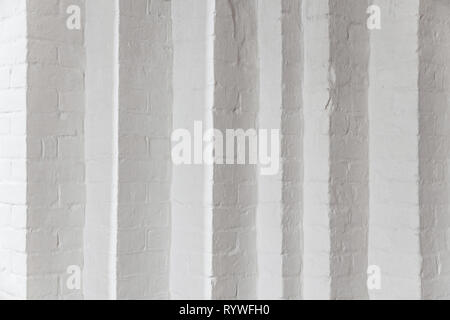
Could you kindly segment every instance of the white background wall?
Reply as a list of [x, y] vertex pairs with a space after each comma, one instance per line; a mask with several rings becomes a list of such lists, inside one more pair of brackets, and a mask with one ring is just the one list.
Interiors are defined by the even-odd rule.
[[[245, 298], [308, 299], [449, 298], [448, 159], [448, 23], [450, 4], [443, 0], [378, 0], [374, 1], [344, 0], [99, 0], [86, 2], [82, 0], [0, 0], [0, 298], [67, 299]], [[193, 130], [195, 120], [203, 121], [205, 129], [280, 129], [280, 173], [270, 177], [259, 176], [257, 165], [172, 166], [170, 136], [174, 128]], [[381, 30], [368, 30], [366, 9], [372, 2], [381, 8]], [[84, 284], [78, 291], [67, 288], [67, 266], [79, 266]], [[381, 290], [368, 290], [366, 270], [370, 264], [381, 267]], [[79, 31], [66, 28], [68, 5], [79, 5], [82, 22]]]
[[26, 276], [27, 271], [26, 264], [26, 192], [27, 186], [26, 153], [26, 86], [27, 54], [25, 1], [0, 1], [0, 299], [15, 298], [25, 298], [27, 285]]

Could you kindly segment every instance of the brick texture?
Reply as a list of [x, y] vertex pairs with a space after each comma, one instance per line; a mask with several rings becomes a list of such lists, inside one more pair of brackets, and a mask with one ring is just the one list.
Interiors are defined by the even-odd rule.
[[[450, 250], [448, 212], [449, 155], [448, 64], [450, 41], [449, 23], [450, 3], [442, 0], [0, 0], [0, 299], [449, 299]], [[261, 164], [202, 164], [175, 166], [171, 159], [171, 135], [174, 129], [185, 129], [194, 134], [194, 121], [202, 121], [204, 129], [275, 129], [279, 130], [279, 171], [275, 176], [260, 175]], [[367, 8], [373, 4], [381, 8], [381, 30], [367, 29]], [[367, 287], [367, 268], [374, 265], [381, 269], [381, 289]], [[68, 267], [80, 269], [81, 288], [70, 288]], [[70, 29], [66, 21], [79, 10], [80, 28]]]

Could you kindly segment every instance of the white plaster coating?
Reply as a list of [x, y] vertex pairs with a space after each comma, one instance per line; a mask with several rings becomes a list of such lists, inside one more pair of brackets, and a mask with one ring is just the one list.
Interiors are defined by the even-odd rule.
[[301, 8], [301, 1], [280, 1], [260, 0], [258, 4], [258, 24], [260, 71], [260, 93], [259, 128], [278, 128], [281, 133], [280, 169], [278, 175], [267, 177], [259, 176], [258, 183], [257, 239], [258, 277], [258, 298], [273, 299], [298, 299], [301, 295], [301, 254], [302, 241], [301, 232], [301, 215], [303, 207], [301, 202], [302, 156], [302, 147], [299, 142], [302, 138], [302, 98], [296, 93], [301, 91], [303, 53], [302, 49]]
[[[253, 165], [214, 165], [213, 198], [213, 253], [212, 262], [213, 284], [212, 298], [237, 298], [244, 299], [254, 297], [256, 293], [257, 265], [256, 260], [256, 230], [255, 225], [257, 197], [257, 167]], [[245, 130], [256, 127], [259, 104], [259, 89], [257, 25], [257, 0], [244, 1], [234, 0], [227, 1], [215, 0], [215, 19], [214, 68], [215, 80], [213, 117], [214, 127], [224, 132], [228, 128], [241, 128]]]
[[[211, 282], [212, 270], [211, 266], [212, 248], [212, 194], [213, 172], [212, 166], [194, 166], [174, 166], [172, 170], [172, 211], [171, 220], [172, 224], [170, 288], [172, 298], [179, 299], [211, 298]], [[214, 92], [214, 44], [213, 40], [214, 20], [214, 1], [176, 0], [172, 4], [173, 15], [174, 71], [173, 78], [174, 94], [173, 129], [184, 128], [193, 131], [194, 121], [202, 121], [206, 126], [205, 130], [213, 127], [213, 119], [212, 115]]]
[[27, 147], [27, 230], [26, 245], [27, 299], [79, 299], [83, 297], [81, 290], [70, 291], [66, 285], [68, 265], [76, 265], [83, 269], [83, 235], [85, 204], [84, 110], [84, 94], [85, 58], [83, 30], [75, 32], [60, 26], [66, 19], [66, 9], [69, 4], [76, 4], [84, 15], [84, 1], [46, 0], [42, 1], [27, 1], [26, 6], [28, 67], [26, 76], [27, 90], [27, 120], [26, 125]]
[[27, 211], [26, 201], [27, 175], [26, 161], [27, 153], [26, 134], [25, 130], [27, 113], [26, 106], [27, 91], [26, 86], [27, 54], [26, 1], [9, 1], [1, 0], [0, 5], [0, 299], [25, 299], [27, 295], [26, 235]]
[[304, 29], [304, 87], [302, 92], [304, 101], [304, 139], [303, 143], [304, 167], [304, 183], [303, 190], [304, 206], [303, 229], [304, 244], [303, 259], [303, 298], [308, 299], [329, 299], [331, 287], [330, 280], [330, 231], [329, 212], [330, 204], [328, 186], [330, 179], [330, 168], [329, 163], [330, 153], [330, 120], [329, 116], [330, 94], [329, 84], [330, 76], [330, 58], [329, 11], [328, 0], [305, 0], [303, 4], [303, 12], [302, 17]]
[[366, 26], [366, 17], [359, 14], [369, 6], [368, 1], [356, 0], [341, 1], [337, 0], [329, 0], [330, 18], [330, 72], [330, 103], [327, 108], [330, 116], [330, 171], [329, 190], [330, 212], [329, 216], [331, 253], [330, 261], [331, 281], [331, 299], [364, 299], [368, 297], [366, 282], [368, 263], [368, 228], [369, 184], [368, 180], [369, 170], [368, 102], [369, 32]]
[[421, 260], [419, 234], [420, 221], [419, 212], [419, 159], [418, 126], [419, 122], [418, 77], [419, 73], [418, 38], [419, 1], [383, 0], [374, 2], [384, 11], [383, 28], [375, 33], [371, 33], [371, 53], [369, 74], [370, 78], [369, 97], [370, 149], [370, 174], [369, 265], [378, 265], [383, 271], [383, 282], [381, 290], [368, 292], [371, 299], [393, 299], [400, 298], [417, 299], [421, 297]]
[[419, 44], [419, 174], [420, 236], [422, 261], [421, 280], [421, 296], [426, 299], [450, 299], [450, 277], [449, 226], [449, 163], [449, 144], [450, 132], [449, 95], [450, 85], [448, 71], [448, 58], [450, 53], [448, 43], [450, 32], [448, 25], [448, 18], [450, 14], [450, 4], [446, 1], [431, 1], [427, 0], [420, 3]]
[[[0, 0], [0, 299], [449, 299], [450, 253], [448, 208], [449, 156], [448, 65], [450, 41], [449, 20], [450, 2], [443, 0], [97, 0]], [[175, 128], [193, 129], [194, 121], [202, 121], [206, 129], [280, 129], [280, 172], [275, 176], [261, 176], [255, 165], [210, 165], [172, 166], [170, 135]], [[65, 285], [70, 265], [83, 269], [82, 289], [73, 291]], [[381, 290], [366, 288], [366, 271], [371, 264], [381, 268]], [[81, 30], [66, 28], [67, 6], [80, 6]], [[366, 28], [368, 5], [380, 6], [381, 30]]]
[[[84, 233], [84, 254], [85, 258], [84, 277], [84, 295], [86, 299], [116, 299], [116, 270], [117, 224], [117, 178], [118, 158], [117, 143], [110, 143], [117, 140], [118, 115], [117, 97], [116, 93], [118, 78], [117, 28], [114, 26], [118, 18], [116, 13], [117, 1], [105, 0], [98, 1], [87, 1], [86, 6], [86, 53], [87, 57], [86, 72], [85, 153], [86, 161], [86, 215]], [[99, 15], [103, 16], [102, 20], [97, 19]], [[101, 37], [103, 41], [97, 41]]]

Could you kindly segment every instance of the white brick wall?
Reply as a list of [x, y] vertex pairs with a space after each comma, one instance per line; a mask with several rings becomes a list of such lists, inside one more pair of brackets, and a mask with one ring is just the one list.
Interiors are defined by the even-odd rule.
[[[122, 299], [151, 299], [168, 297], [170, 228], [169, 230], [171, 165], [170, 158], [170, 139], [172, 124], [172, 43], [171, 2], [162, 0], [152, 1], [141, 0], [131, 1], [120, 0], [119, 5], [120, 14], [119, 18], [118, 95], [118, 152], [119, 156], [118, 183], [117, 280], [117, 298]], [[130, 220], [130, 212], [134, 212], [137, 219]]]
[[421, 254], [423, 259], [422, 270], [422, 296], [427, 299], [450, 299], [450, 292], [449, 273], [450, 275], [449, 229], [450, 225], [448, 220], [450, 195], [449, 190], [449, 139], [450, 127], [448, 103], [448, 96], [450, 85], [447, 69], [449, 52], [449, 48], [445, 43], [449, 40], [450, 31], [446, 26], [446, 21], [450, 13], [450, 5], [445, 1], [425, 1], [420, 4], [419, 13], [424, 17], [420, 20], [419, 29], [419, 166], [420, 183], [419, 199], [421, 214]]
[[[257, 268], [256, 253], [256, 230], [255, 226], [257, 197], [257, 167], [250, 165], [214, 165], [213, 205], [213, 247], [212, 269], [213, 275], [213, 298], [249, 298], [255, 296]], [[258, 102], [259, 98], [258, 73], [257, 12], [257, 0], [242, 1], [236, 0], [224, 1], [216, 0], [214, 59], [215, 89], [213, 117], [214, 127], [224, 132], [230, 128], [241, 128], [245, 130], [257, 127]], [[224, 219], [237, 221], [233, 227], [223, 223]]]
[[66, 27], [67, 7], [74, 4], [80, 6], [83, 11], [84, 1], [49, 0], [39, 1], [32, 0], [27, 2], [28, 50], [27, 99], [27, 198], [28, 212], [27, 253], [28, 299], [77, 299], [82, 297], [82, 290], [68, 290], [66, 283], [68, 266], [73, 265], [83, 268], [83, 236], [85, 197], [84, 170], [84, 66], [85, 62], [83, 30], [70, 30]]
[[[171, 0], [102, 0], [90, 1], [78, 0], [0, 0], [0, 299], [163, 299], [167, 298], [230, 299], [262, 298], [285, 299], [313, 299], [448, 298], [450, 261], [448, 213], [449, 151], [448, 89], [449, 3], [443, 0]], [[259, 176], [257, 165], [172, 166], [170, 158], [170, 136], [173, 129], [184, 128], [192, 132], [194, 121], [203, 121], [205, 129], [280, 129], [280, 172], [274, 176]], [[373, 3], [381, 7], [382, 30], [366, 29], [366, 8]], [[83, 289], [70, 291], [66, 284], [70, 264], [83, 269]], [[82, 30], [69, 30], [66, 26], [68, 5], [81, 6]], [[369, 290], [366, 286], [368, 264], [381, 267], [381, 290]]]
[[[170, 138], [172, 123], [172, 75], [171, 4], [166, 1], [102, 1], [88, 5], [87, 37], [88, 41], [87, 98], [88, 107], [86, 120], [87, 140], [87, 217], [85, 250], [87, 267], [84, 274], [89, 283], [85, 291], [88, 298], [147, 299], [165, 298], [169, 297], [170, 183], [171, 175], [170, 148]], [[96, 44], [105, 35], [106, 45]], [[104, 23], [97, 18], [105, 12]]]
[[329, 192], [330, 210], [329, 214], [330, 232], [330, 243], [331, 299], [363, 299], [368, 297], [366, 282], [367, 274], [369, 187], [368, 179], [369, 169], [368, 156], [369, 144], [368, 129], [369, 41], [369, 31], [366, 26], [366, 16], [359, 14], [368, 9], [369, 1], [355, 0], [340, 1], [336, 0], [329, 3], [330, 17], [329, 23], [330, 37], [330, 89], [331, 99], [328, 108], [330, 119], [329, 129], [330, 141], [330, 169]]
[[329, 109], [331, 94], [329, 88], [330, 74], [329, 76], [330, 46], [329, 23], [328, 19], [329, 9], [327, 0], [308, 0], [303, 2], [303, 11], [302, 15], [304, 30], [304, 46], [304, 86], [303, 90], [304, 108], [304, 139], [303, 143], [304, 165], [304, 192], [303, 196], [304, 202], [303, 235], [304, 239], [303, 264], [303, 296], [307, 299], [330, 299], [330, 252], [331, 248], [329, 230], [330, 226], [329, 217], [329, 209], [330, 203], [329, 194], [330, 168], [329, 164], [330, 152], [330, 126]]
[[[259, 199], [257, 211], [256, 225], [257, 229], [258, 273], [257, 293], [259, 298], [283, 298], [283, 283], [282, 228], [283, 224], [282, 219], [283, 208], [282, 193], [282, 176], [281, 172], [274, 176], [264, 176], [258, 177], [258, 195]], [[262, 128], [280, 129], [281, 125], [282, 101], [282, 70], [283, 64], [282, 35], [282, 1], [258, 1], [258, 46], [260, 67], [260, 108], [258, 116], [258, 125]]]
[[26, 241], [26, 198], [27, 178], [26, 157], [27, 153], [26, 140], [26, 74], [27, 66], [26, 55], [27, 51], [26, 34], [26, 22], [25, 1], [20, 1], [1, 0], [0, 5], [0, 299], [25, 299], [27, 294]]
[[85, 135], [86, 193], [86, 214], [84, 234], [84, 255], [83, 292], [86, 299], [114, 299], [116, 295], [117, 202], [118, 148], [118, 120], [117, 93], [117, 47], [117, 1], [104, 0], [86, 2], [86, 93]]
[[419, 232], [420, 221], [419, 216], [419, 182], [418, 106], [418, 78], [419, 70], [417, 29], [418, 27], [419, 1], [405, 1], [401, 0], [391, 1], [375, 1], [384, 12], [382, 29], [371, 34], [371, 48], [369, 100], [370, 144], [370, 209], [369, 236], [369, 265], [378, 265], [384, 273], [382, 290], [369, 292], [370, 298], [421, 298], [421, 262]]
[[[211, 298], [212, 220], [212, 200], [213, 166], [173, 166], [171, 196], [171, 237], [170, 288], [171, 298], [178, 299], [182, 298], [191, 299]], [[173, 110], [173, 129], [185, 128], [192, 132], [195, 121], [203, 121], [206, 130], [213, 127], [212, 111], [214, 94], [214, 18], [213, 14], [215, 7], [214, 1], [181, 0], [173, 0], [172, 5], [174, 56], [173, 75], [174, 99]]]
[[258, 298], [277, 299], [285, 298], [294, 299], [301, 297], [300, 283], [302, 240], [301, 232], [302, 196], [302, 147], [301, 143], [303, 131], [302, 112], [302, 97], [296, 93], [302, 91], [302, 31], [300, 26], [302, 11], [299, 1], [285, 0], [281, 1], [261, 0], [258, 4], [258, 33], [260, 69], [260, 94], [259, 127], [266, 129], [280, 129], [281, 135], [280, 172], [274, 176], [258, 176], [258, 183], [257, 239], [258, 277]]

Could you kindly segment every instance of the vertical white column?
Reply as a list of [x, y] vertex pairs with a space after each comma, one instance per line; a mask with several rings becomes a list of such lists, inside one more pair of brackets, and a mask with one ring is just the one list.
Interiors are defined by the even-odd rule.
[[86, 214], [84, 234], [84, 249], [85, 265], [83, 277], [84, 283], [84, 295], [86, 299], [116, 299], [116, 263], [117, 231], [117, 191], [118, 145], [117, 141], [118, 121], [117, 91], [118, 81], [118, 63], [117, 40], [118, 18], [117, 14], [118, 2], [109, 0], [86, 1], [86, 52], [87, 56], [86, 75], [85, 155], [86, 160]]
[[26, 180], [27, 173], [26, 162], [27, 151], [26, 144], [26, 97], [27, 49], [26, 34], [27, 28], [25, 0], [14, 1], [8, 0], [0, 0], [0, 7], [0, 300], [7, 299], [26, 299], [27, 289], [26, 277], [27, 273], [26, 258], [26, 228], [27, 222], [26, 191], [27, 187]]
[[329, 192], [330, 170], [329, 164], [330, 154], [330, 121], [329, 114], [331, 106], [330, 77], [329, 73], [330, 67], [329, 10], [328, 0], [304, 0], [303, 5], [304, 37], [304, 86], [303, 90], [304, 110], [304, 187], [304, 216], [303, 221], [304, 243], [303, 268], [303, 298], [308, 299], [329, 299], [331, 294], [330, 261], [330, 234], [329, 211], [330, 205]]
[[[284, 296], [282, 278], [283, 272], [282, 241], [282, 227], [283, 223], [282, 204], [282, 175], [281, 170], [274, 176], [258, 176], [258, 209], [256, 218], [258, 261], [258, 298], [267, 299], [280, 299]], [[258, 116], [259, 128], [268, 130], [275, 129], [280, 129], [282, 108], [282, 28], [281, 24], [282, 14], [282, 1], [260, 0], [258, 4], [258, 45], [260, 69], [260, 110]]]
[[380, 266], [382, 274], [382, 290], [370, 290], [369, 294], [371, 299], [417, 299], [421, 297], [421, 260], [419, 228], [419, 148], [418, 137], [419, 129], [418, 114], [419, 110], [418, 77], [419, 60], [418, 55], [418, 38], [419, 0], [376, 0], [374, 4], [380, 6], [382, 14], [382, 28], [371, 32], [370, 84], [369, 99], [370, 139], [370, 186], [369, 265]]
[[[170, 275], [170, 286], [171, 298], [178, 299], [210, 299], [212, 292], [211, 269], [212, 247], [212, 200], [213, 166], [204, 164], [178, 165], [173, 167], [172, 190], [172, 212], [171, 219], [172, 225]], [[214, 85], [214, 38], [215, 0], [174, 0], [172, 4], [174, 55], [174, 70], [173, 79], [174, 93], [173, 128], [185, 130], [191, 134], [193, 144], [195, 139], [203, 139], [203, 131], [200, 137], [194, 136], [194, 122], [202, 121], [204, 131], [212, 128]]]

